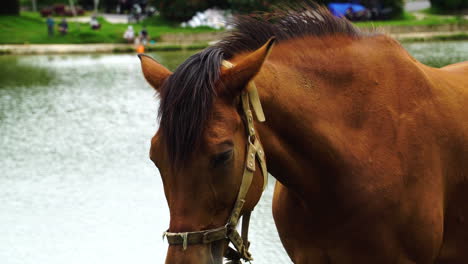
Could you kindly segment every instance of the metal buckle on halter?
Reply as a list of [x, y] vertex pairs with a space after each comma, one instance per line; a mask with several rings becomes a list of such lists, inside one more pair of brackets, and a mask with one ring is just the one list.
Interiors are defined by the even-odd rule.
[[182, 241], [183, 250], [185, 251], [187, 249], [188, 241], [188, 236], [190, 232], [174, 233], [170, 233], [172, 232], [164, 231], [163, 234], [162, 239], [164, 240], [165, 237], [173, 236], [177, 236], [181, 237]]

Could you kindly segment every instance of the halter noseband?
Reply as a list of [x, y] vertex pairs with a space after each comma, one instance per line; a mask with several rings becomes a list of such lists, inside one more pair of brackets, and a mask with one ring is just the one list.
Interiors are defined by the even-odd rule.
[[[241, 184], [234, 207], [228, 220], [225, 226], [217, 228], [191, 232], [185, 232], [173, 233], [167, 231], [163, 233], [163, 238], [166, 237], [170, 245], [182, 245], [184, 251], [188, 245], [199, 244], [208, 244], [217, 241], [227, 239], [232, 243], [235, 249], [228, 247], [225, 257], [232, 260], [235, 263], [240, 263], [240, 259], [247, 261], [253, 260], [249, 251], [248, 230], [251, 212], [251, 210], [242, 216], [242, 235], [240, 235], [236, 229], [238, 223], [241, 216], [240, 214], [245, 202], [245, 198], [250, 187], [255, 169], [256, 159], [259, 162], [264, 179], [263, 191], [266, 188], [268, 176], [264, 151], [260, 142], [256, 136], [256, 131], [254, 127], [254, 121], [252, 112], [250, 108], [251, 103], [257, 118], [261, 122], [265, 122], [265, 117], [261, 105], [256, 87], [253, 81], [248, 82], [247, 91], [242, 92], [241, 97], [243, 113], [244, 113], [247, 131], [247, 152], [246, 161]], [[222, 65], [227, 68], [232, 68], [234, 65], [228, 61], [223, 60]]]

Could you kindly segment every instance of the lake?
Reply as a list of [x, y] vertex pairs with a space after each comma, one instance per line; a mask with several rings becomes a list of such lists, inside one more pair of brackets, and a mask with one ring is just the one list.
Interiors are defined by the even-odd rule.
[[[157, 129], [157, 115], [158, 100], [142, 76], [139, 61], [135, 55], [49, 55], [45, 56], [0, 56], [0, 264], [92, 264], [163, 263], [167, 246], [162, 240], [162, 232], [168, 228], [169, 216], [160, 178], [157, 170], [148, 157], [150, 139]], [[278, 263], [291, 263], [279, 241], [271, 215], [271, 200], [274, 181], [270, 180], [269, 185], [259, 204], [252, 215], [250, 237], [252, 243], [251, 250], [257, 264]], [[410, 53], [422, 62], [436, 67], [459, 61], [468, 60], [468, 41], [460, 42], [439, 42], [404, 44]], [[189, 52], [164, 52], [151, 55], [172, 70], [193, 53]]]

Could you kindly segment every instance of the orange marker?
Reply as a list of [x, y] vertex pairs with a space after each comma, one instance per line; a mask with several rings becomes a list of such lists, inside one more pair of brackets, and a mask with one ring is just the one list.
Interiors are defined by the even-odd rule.
[[144, 53], [145, 51], [145, 47], [142, 45], [138, 45], [136, 50], [138, 54], [139, 53]]

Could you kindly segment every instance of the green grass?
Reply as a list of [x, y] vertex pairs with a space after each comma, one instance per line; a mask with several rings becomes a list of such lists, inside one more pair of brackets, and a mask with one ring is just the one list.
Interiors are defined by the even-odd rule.
[[399, 18], [394, 20], [382, 21], [376, 21], [356, 22], [355, 24], [360, 27], [388, 26], [429, 26], [451, 24], [468, 24], [468, 20], [464, 19], [459, 16], [441, 16], [429, 14], [426, 14], [424, 18], [418, 20], [415, 15], [411, 13], [406, 12]]
[[[111, 24], [100, 18], [101, 30], [92, 30], [88, 23], [68, 22], [69, 26], [69, 32], [64, 37], [57, 32], [57, 28], [54, 36], [49, 37], [47, 33], [47, 28], [45, 23], [45, 19], [38, 14], [30, 12], [24, 12], [19, 16], [0, 16], [0, 43], [3, 44], [60, 44], [71, 43], [75, 44], [90, 43], [124, 43], [123, 34], [127, 28], [127, 24]], [[162, 34], [173, 33], [187, 33], [212, 32], [216, 30], [207, 27], [191, 28], [182, 28], [155, 17], [137, 24], [133, 24], [135, 30], [139, 32], [145, 24], [152, 40], [153, 39], [158, 40]], [[57, 17], [54, 19], [57, 26], [61, 19]]]
[[[69, 33], [64, 36], [60, 35], [57, 30], [55, 35], [51, 37], [48, 36], [44, 18], [40, 17], [39, 13], [27, 12], [22, 12], [20, 16], [0, 16], [0, 44], [69, 44], [98, 43], [124, 43], [123, 34], [127, 27], [127, 24], [112, 24], [100, 19], [102, 25], [101, 29], [96, 31], [91, 29], [88, 23], [69, 22]], [[468, 24], [468, 20], [464, 19], [459, 16], [442, 16], [426, 13], [424, 19], [417, 19], [414, 14], [405, 12], [398, 19], [386, 21], [360, 22], [354, 23], [359, 27], [400, 26], [414, 26], [420, 25], [425, 26], [451, 24]], [[145, 25], [151, 38], [158, 42], [162, 34], [175, 33], [189, 33], [212, 32], [217, 31], [208, 27], [190, 28], [181, 28], [177, 23], [166, 21], [157, 15], [137, 24], [133, 24], [135, 31], [139, 32]], [[56, 25], [60, 22], [61, 17], [55, 17]]]

